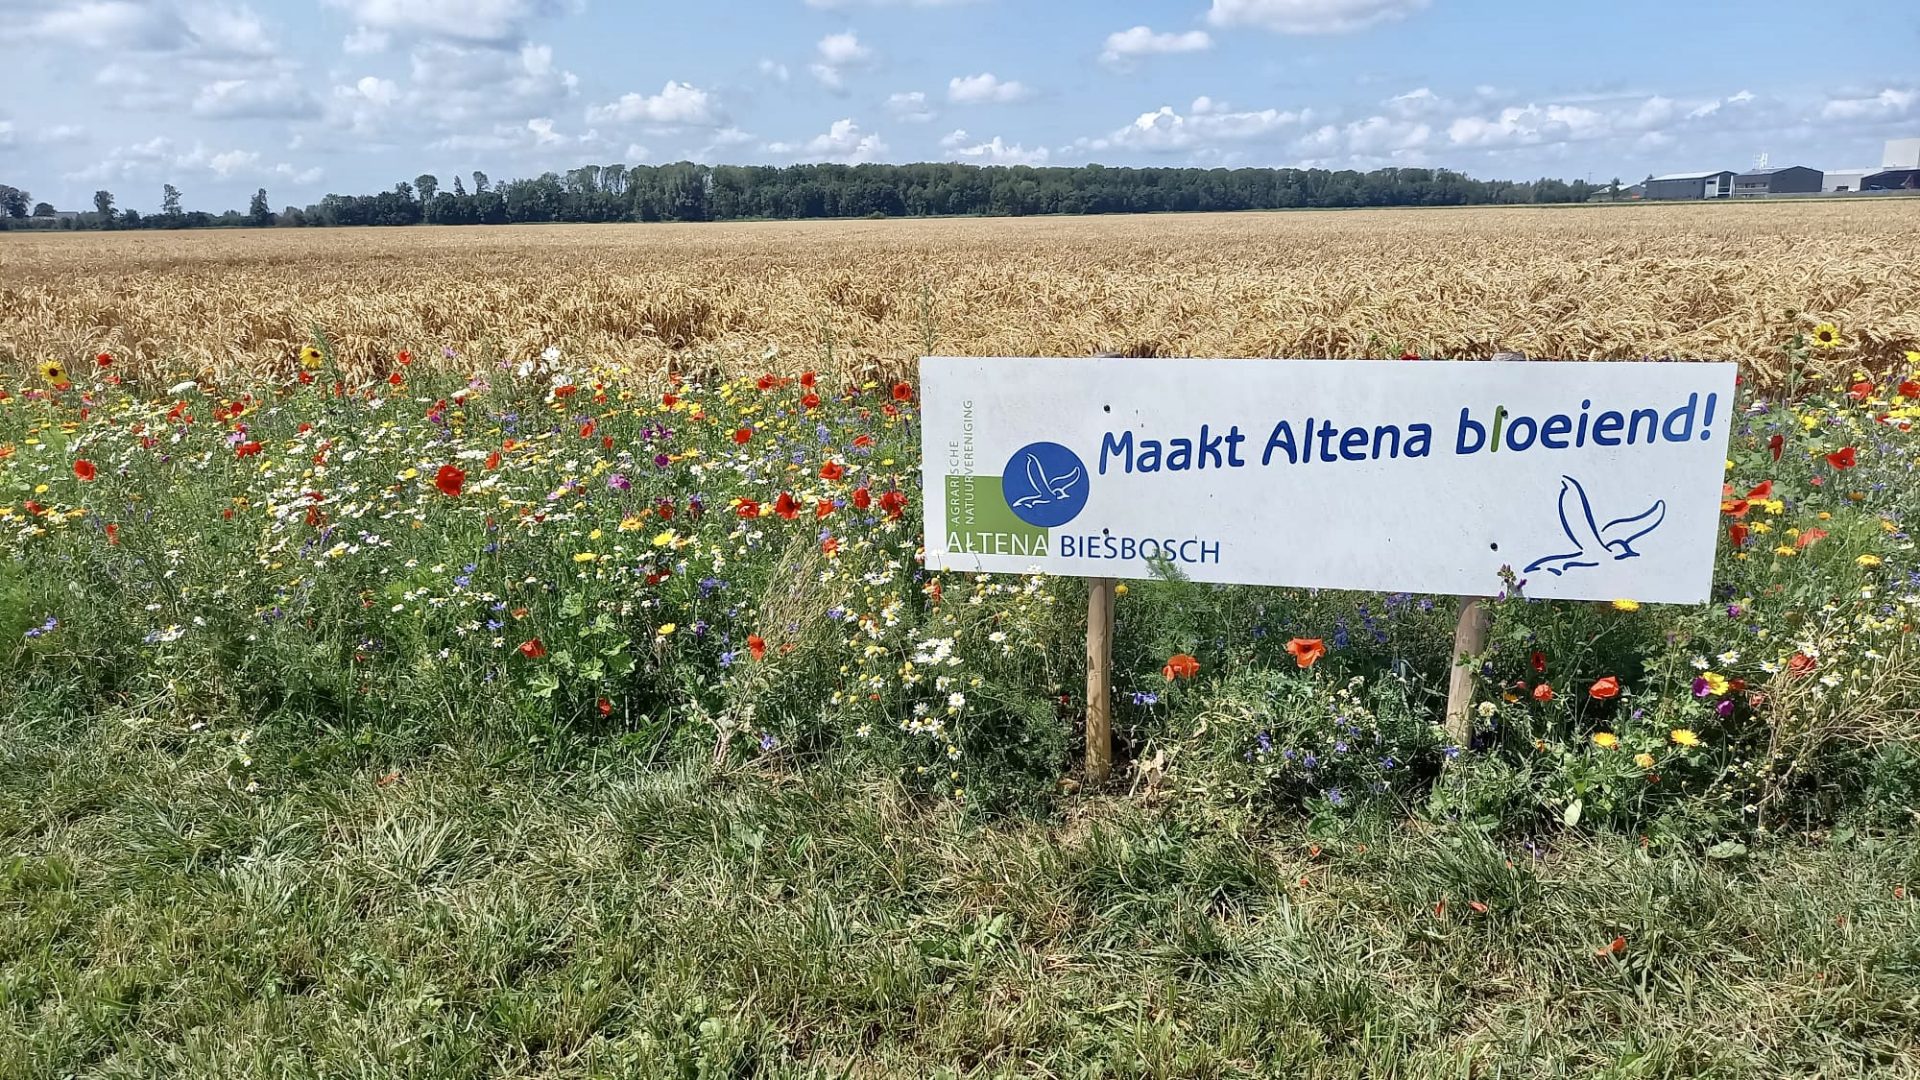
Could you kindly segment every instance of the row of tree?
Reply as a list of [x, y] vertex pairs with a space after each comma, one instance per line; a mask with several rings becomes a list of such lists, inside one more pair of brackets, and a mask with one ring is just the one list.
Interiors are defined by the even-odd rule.
[[483, 171], [454, 177], [450, 189], [431, 173], [370, 196], [330, 194], [314, 205], [271, 212], [264, 188], [256, 193], [246, 213], [182, 212], [178, 188], [165, 184], [160, 214], [143, 216], [132, 210], [115, 211], [112, 192], [96, 192], [93, 213], [63, 216], [19, 189], [0, 185], [0, 222], [55, 218], [70, 228], [182, 228], [227, 225], [337, 226], [551, 222], [681, 221], [965, 215], [1026, 215], [1583, 202], [1619, 187], [1542, 178], [1531, 182], [1480, 180], [1446, 169], [1393, 168], [1371, 171], [1251, 168], [1233, 169], [983, 166], [948, 163], [889, 165], [706, 166], [683, 162], [660, 166], [593, 165], [494, 184]]

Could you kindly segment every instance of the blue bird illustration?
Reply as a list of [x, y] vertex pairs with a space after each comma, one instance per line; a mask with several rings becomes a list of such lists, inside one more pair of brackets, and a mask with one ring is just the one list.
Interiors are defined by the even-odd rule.
[[1015, 500], [1011, 506], [1018, 508], [1046, 505], [1056, 500], [1066, 500], [1072, 498], [1070, 488], [1081, 479], [1081, 469], [1075, 468], [1061, 478], [1052, 479], [1047, 476], [1036, 455], [1029, 452], [1026, 456], [1025, 474], [1034, 494]]
[[1658, 500], [1641, 514], [1614, 519], [1602, 525], [1597, 524], [1588, 496], [1581, 484], [1571, 476], [1563, 476], [1558, 503], [1559, 517], [1565, 534], [1577, 550], [1568, 553], [1543, 557], [1528, 565], [1524, 572], [1529, 573], [1543, 569], [1557, 577], [1573, 568], [1597, 566], [1608, 559], [1617, 561], [1640, 556], [1631, 545], [1663, 523], [1666, 509], [1664, 500]]

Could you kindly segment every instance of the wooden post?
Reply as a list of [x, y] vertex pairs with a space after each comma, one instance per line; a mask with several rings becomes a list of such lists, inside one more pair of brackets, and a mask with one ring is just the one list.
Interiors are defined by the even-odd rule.
[[1088, 786], [1102, 785], [1108, 780], [1112, 765], [1111, 705], [1112, 701], [1112, 650], [1116, 580], [1112, 578], [1094, 578], [1089, 580], [1087, 639], [1086, 717], [1085, 725], [1086, 743], [1085, 775]]
[[1481, 597], [1462, 597], [1452, 652], [1452, 664], [1445, 718], [1445, 730], [1456, 746], [1466, 747], [1470, 736], [1474, 693], [1476, 685], [1476, 671], [1462, 660], [1485, 651], [1491, 615]]

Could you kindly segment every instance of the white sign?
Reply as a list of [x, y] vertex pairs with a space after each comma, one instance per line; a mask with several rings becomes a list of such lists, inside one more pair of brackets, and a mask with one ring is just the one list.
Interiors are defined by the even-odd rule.
[[1469, 595], [1498, 594], [1503, 568], [1524, 581], [1527, 597], [1691, 603], [1709, 598], [1724, 462], [1734, 411], [1735, 364], [925, 357], [921, 360], [926, 565], [931, 569], [1132, 578], [1153, 577], [1160, 559], [1197, 581]]

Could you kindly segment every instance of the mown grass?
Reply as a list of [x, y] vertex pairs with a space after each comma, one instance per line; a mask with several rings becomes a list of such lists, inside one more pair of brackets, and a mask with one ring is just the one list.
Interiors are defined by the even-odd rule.
[[1275, 824], [1257, 833], [1196, 825], [1176, 806], [1087, 798], [1051, 818], [985, 824], [824, 761], [793, 773], [644, 768], [619, 752], [584, 747], [560, 768], [483, 742], [443, 748], [393, 772], [344, 758], [279, 791], [249, 795], [233, 776], [233, 744], [218, 721], [197, 731], [120, 712], [73, 716], [51, 694], [0, 730], [0, 1076], [1163, 1076], [1920, 1075], [1920, 848], [1911, 837], [1829, 837], [1718, 857], [1570, 834], [1538, 848], [1410, 823]]

